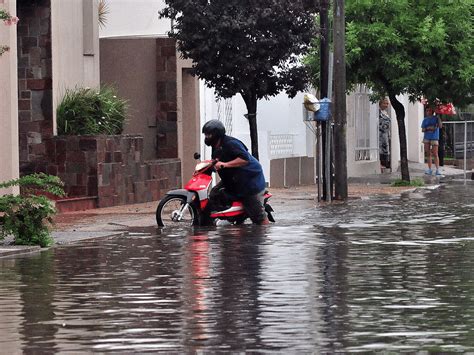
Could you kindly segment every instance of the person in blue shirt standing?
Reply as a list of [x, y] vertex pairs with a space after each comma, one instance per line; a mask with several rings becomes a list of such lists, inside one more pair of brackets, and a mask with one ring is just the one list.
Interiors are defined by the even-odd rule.
[[203, 212], [204, 216], [200, 225], [206, 225], [210, 224], [209, 213], [216, 208], [218, 201], [222, 199], [221, 194], [224, 193], [221, 188], [224, 188], [227, 195], [242, 201], [245, 210], [254, 224], [270, 224], [264, 208], [265, 180], [261, 164], [249, 153], [247, 147], [239, 140], [226, 134], [224, 125], [219, 120], [210, 120], [203, 125], [202, 132], [205, 136], [205, 144], [212, 147], [212, 159], [218, 160], [214, 167], [222, 181], [213, 188], [210, 194], [208, 204]]
[[436, 169], [435, 174], [437, 177], [442, 175], [439, 170], [439, 161], [438, 150], [439, 144], [440, 128], [442, 128], [442, 122], [440, 118], [436, 116], [433, 109], [428, 106], [425, 110], [425, 118], [423, 119], [421, 127], [424, 134], [424, 140], [423, 138], [425, 154], [427, 161], [428, 168], [424, 173], [428, 175], [432, 175], [432, 159], [434, 159]]

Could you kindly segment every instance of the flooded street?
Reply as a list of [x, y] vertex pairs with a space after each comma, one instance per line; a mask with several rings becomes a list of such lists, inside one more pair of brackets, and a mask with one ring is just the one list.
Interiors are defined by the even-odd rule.
[[276, 215], [277, 223], [269, 227], [248, 225], [176, 230], [145, 229], [122, 238], [96, 240], [78, 245], [52, 248], [39, 254], [0, 260], [0, 352], [140, 352], [171, 351], [175, 352], [220, 351], [362, 352], [384, 350], [397, 352], [418, 350], [439, 351], [474, 351], [474, 189], [470, 186], [448, 186], [435, 190], [422, 190], [397, 196], [385, 196], [314, 208], [306, 201], [304, 207]]

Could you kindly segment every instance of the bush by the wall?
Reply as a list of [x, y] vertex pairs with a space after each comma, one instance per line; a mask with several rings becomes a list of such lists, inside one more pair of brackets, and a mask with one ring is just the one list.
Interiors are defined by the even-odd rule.
[[67, 90], [62, 101], [57, 108], [57, 126], [59, 135], [99, 135], [101, 134], [112, 135], [122, 134], [125, 117], [125, 113], [127, 104], [125, 100], [118, 97], [116, 90], [110, 86], [104, 86], [98, 89], [86, 88], [77, 88], [73, 90]]
[[41, 173], [24, 176], [18, 179], [14, 179], [0, 184], [0, 188], [6, 188], [14, 186], [20, 186], [21, 191], [20, 195], [8, 194], [0, 197], [0, 241], [9, 235], [13, 235], [15, 245], [39, 245], [43, 247], [49, 246], [53, 241], [51, 237], [49, 228], [52, 222], [52, 218], [56, 212], [54, 205], [46, 196], [38, 194], [45, 192], [57, 196], [64, 196], [63, 183], [58, 177]]
[[422, 179], [418, 178], [419, 179], [414, 179], [410, 181], [407, 181], [399, 179], [393, 182], [392, 185], [394, 187], [400, 187], [409, 186], [416, 187], [420, 187], [425, 185], [424, 181]]

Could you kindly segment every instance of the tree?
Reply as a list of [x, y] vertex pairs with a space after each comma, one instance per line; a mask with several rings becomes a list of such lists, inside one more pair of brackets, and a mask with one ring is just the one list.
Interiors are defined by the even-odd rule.
[[349, 84], [361, 83], [370, 87], [378, 98], [388, 96], [396, 113], [399, 132], [402, 180], [410, 181], [408, 166], [404, 108], [396, 96], [402, 94], [407, 94], [412, 103], [424, 97], [431, 103], [438, 101], [444, 103], [451, 102], [456, 105], [463, 106], [473, 101], [474, 54], [472, 17], [473, 13], [473, 0], [420, 0], [416, 1], [406, 0], [348, 0], [346, 10], [347, 29], [346, 34], [347, 71]]
[[284, 90], [291, 97], [304, 88], [308, 77], [307, 71], [300, 63], [300, 57], [307, 49], [314, 34], [314, 19], [312, 14], [311, 1], [301, 0], [164, 0], [167, 6], [160, 14], [173, 20], [173, 28], [169, 35], [177, 40], [177, 46], [183, 57], [193, 59], [194, 74], [205, 81], [206, 85], [215, 89], [218, 97], [229, 98], [240, 93], [246, 105], [250, 131], [252, 155], [258, 159], [257, 104], [258, 99], [271, 97]]
[[[471, 0], [346, 0], [346, 53], [348, 90], [356, 84], [364, 84], [373, 90], [373, 100], [388, 96], [395, 111], [399, 131], [401, 171], [403, 180], [410, 181], [408, 166], [404, 108], [396, 96], [405, 93], [412, 103], [425, 97], [430, 103], [452, 103], [458, 106], [464, 106], [473, 101], [474, 53], [472, 17], [474, 5]], [[314, 47], [308, 62], [312, 72], [313, 82], [319, 76], [317, 47]]]

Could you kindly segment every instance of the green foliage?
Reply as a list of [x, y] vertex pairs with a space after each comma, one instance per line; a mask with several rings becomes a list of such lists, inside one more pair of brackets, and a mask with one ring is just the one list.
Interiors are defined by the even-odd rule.
[[[430, 102], [440, 101], [445, 103], [452, 102], [456, 106], [463, 106], [474, 100], [474, 41], [473, 10], [474, 4], [473, 0], [424, 0], [420, 1], [400, 0], [347, 0], [346, 5], [346, 53], [348, 89], [352, 89], [355, 84], [365, 84], [374, 91], [374, 100], [393, 94], [407, 94], [412, 102], [424, 97]], [[312, 73], [312, 82], [317, 84], [319, 73], [319, 43], [314, 41], [311, 55], [305, 59]]]
[[52, 222], [52, 218], [56, 211], [51, 201], [46, 196], [40, 195], [36, 195], [40, 192], [45, 192], [57, 196], [64, 196], [63, 183], [58, 177], [41, 173], [24, 176], [18, 179], [11, 180], [0, 184], [0, 188], [6, 188], [15, 186], [19, 186], [22, 194], [18, 195], [8, 194], [0, 197], [0, 240], [11, 234], [14, 236], [14, 243], [18, 245], [38, 245], [45, 247], [52, 243], [52, 239], [49, 231], [49, 227]]
[[[473, 12], [474, 2], [470, 0], [422, 0], [418, 1], [404, 0], [346, 0], [346, 54], [348, 90], [352, 90], [356, 84], [363, 84], [373, 90], [372, 101], [388, 96], [396, 113], [399, 130], [401, 172], [403, 180], [409, 181], [405, 121], [405, 108], [396, 96], [405, 93], [412, 102], [425, 98], [431, 103], [452, 103], [459, 108], [474, 101], [473, 88], [474, 69]], [[310, 57], [305, 59], [312, 73], [313, 83], [317, 83], [319, 72], [319, 49], [315, 41]]]
[[425, 185], [423, 180], [421, 179], [414, 179], [410, 181], [402, 180], [397, 180], [392, 183], [392, 186], [395, 187], [411, 186], [414, 187], [420, 187]]
[[9, 51], [10, 49], [10, 47], [5, 45], [0, 45], [0, 56], [4, 54], [4, 53]]
[[62, 101], [57, 108], [57, 122], [59, 135], [98, 135], [100, 134], [113, 135], [122, 133], [125, 119], [126, 100], [119, 98], [115, 89], [109, 86], [105, 86], [99, 89], [83, 88], [77, 88], [73, 90], [67, 90]]
[[433, 103], [437, 99], [443, 102], [451, 102], [457, 105], [464, 105], [472, 101], [474, 70], [473, 4], [472, 0], [440, 0], [434, 1], [426, 0], [413, 2], [408, 0], [351, 0], [346, 2], [346, 12], [347, 28], [346, 32], [347, 76], [351, 84], [365, 84], [372, 88], [378, 97], [382, 97], [388, 94], [407, 94], [412, 102], [424, 97]]
[[258, 99], [273, 97], [284, 90], [292, 98], [307, 85], [308, 79], [307, 69], [301, 64], [301, 57], [307, 50], [314, 32], [313, 9], [314, 3], [308, 0], [217, 0], [207, 1], [185, 0], [164, 0], [167, 6], [159, 15], [169, 18], [173, 21], [173, 28], [169, 35], [177, 40], [177, 46], [183, 57], [192, 59], [194, 74], [205, 81], [208, 86], [214, 88], [218, 97], [229, 98], [240, 93], [247, 107], [253, 157], [258, 158], [258, 138], [256, 114]]
[[[16, 24], [18, 22], [18, 18], [16, 17], [12, 17], [6, 10], [0, 9], [0, 20], [3, 20], [5, 25], [9, 25], [8, 26]], [[10, 47], [6, 45], [0, 45], [0, 55], [1, 57], [4, 53], [9, 51], [10, 49]]]
[[41, 173], [35, 174], [27, 175], [17, 179], [13, 179], [6, 182], [0, 183], [0, 188], [7, 188], [15, 186], [21, 187], [23, 195], [32, 195], [36, 191], [44, 191], [56, 196], [64, 196], [64, 192], [63, 188], [64, 184], [58, 177]]
[[0, 20], [7, 20], [11, 18], [11, 15], [6, 11], [2, 9], [0, 9]]
[[193, 59], [195, 73], [211, 87], [215, 88], [218, 96], [228, 98], [240, 93], [245, 98], [254, 96], [259, 99], [275, 95], [284, 90], [293, 97], [299, 90], [303, 89], [307, 81], [307, 74], [300, 62], [300, 57], [308, 48], [314, 32], [314, 21], [308, 1], [296, 0], [222, 0], [206, 1], [184, 0], [165, 0], [167, 7], [160, 14], [173, 20], [173, 29], [169, 36], [177, 40], [178, 48], [185, 58]]

